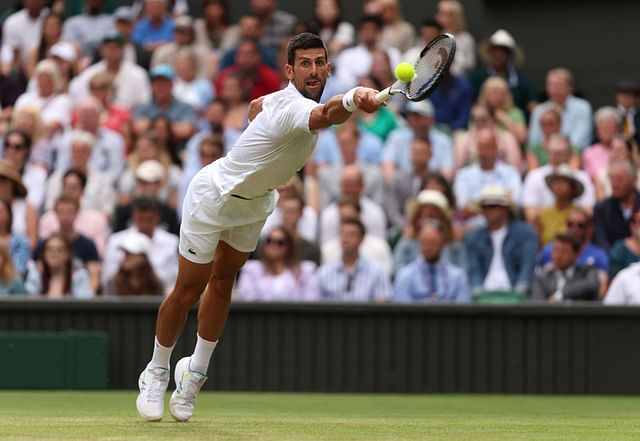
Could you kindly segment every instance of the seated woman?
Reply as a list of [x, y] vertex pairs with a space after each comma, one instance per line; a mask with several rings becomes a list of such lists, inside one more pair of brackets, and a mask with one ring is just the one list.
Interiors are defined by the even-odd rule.
[[163, 295], [163, 286], [162, 282], [155, 273], [151, 265], [147, 254], [151, 246], [151, 239], [147, 236], [138, 232], [131, 232], [122, 243], [121, 247], [125, 254], [123, 259], [117, 272], [113, 277], [106, 285], [104, 294], [105, 296], [126, 295]]
[[23, 283], [22, 278], [16, 269], [13, 263], [12, 257], [10, 253], [9, 248], [6, 243], [0, 243], [0, 297], [5, 295], [26, 294], [26, 290]]
[[487, 79], [482, 86], [478, 98], [478, 103], [486, 106], [495, 119], [497, 124], [498, 129], [507, 131], [514, 135], [520, 145], [524, 144], [527, 138], [527, 133], [526, 118], [523, 111], [514, 105], [512, 94], [506, 81], [500, 77], [495, 76]]
[[[530, 171], [544, 165], [549, 164], [549, 141], [556, 135], [561, 135], [562, 119], [562, 108], [555, 104], [553, 104], [544, 110], [540, 118], [540, 122], [541, 130], [543, 134], [543, 138], [541, 142], [537, 144], [528, 144], [526, 147], [527, 170]], [[578, 148], [573, 148], [574, 153], [570, 161], [573, 168], [576, 169], [580, 168], [580, 158], [578, 152]]]
[[247, 301], [308, 301], [320, 299], [320, 294], [315, 263], [308, 261], [300, 261], [293, 236], [280, 226], [270, 231], [260, 255], [262, 259], [248, 261], [242, 269], [236, 288], [235, 299]]
[[[613, 161], [622, 160], [629, 160], [637, 169], [640, 164], [639, 149], [635, 139], [621, 134], [616, 134], [611, 141], [610, 154], [607, 163], [607, 167], [600, 169], [597, 173], [594, 183], [596, 193], [596, 197], [599, 201], [612, 195], [611, 183], [608, 172], [608, 164]], [[636, 182], [636, 189], [640, 190], [640, 174]]]
[[37, 262], [30, 262], [25, 284], [26, 290], [29, 294], [41, 295], [50, 298], [61, 298], [67, 296], [85, 299], [96, 296], [89, 284], [89, 273], [80, 261], [73, 259], [73, 251], [70, 243], [62, 234], [56, 233], [48, 238], [44, 243], [42, 258]]
[[26, 272], [30, 254], [29, 242], [26, 235], [12, 232], [13, 214], [11, 204], [5, 199], [0, 199], [0, 244], [7, 246], [9, 250], [9, 254], [12, 259], [12, 263], [16, 271], [23, 277]]
[[631, 235], [625, 239], [615, 242], [610, 251], [609, 279], [613, 280], [617, 273], [632, 264], [640, 260], [640, 209], [636, 209], [630, 219], [629, 223]]

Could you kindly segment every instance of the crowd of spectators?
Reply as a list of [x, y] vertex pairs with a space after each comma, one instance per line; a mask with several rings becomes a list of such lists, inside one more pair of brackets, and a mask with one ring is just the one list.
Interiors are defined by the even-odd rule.
[[640, 236], [640, 111], [640, 83], [622, 78], [609, 105], [596, 109], [575, 93], [576, 79], [567, 67], [549, 66], [544, 85], [535, 85], [527, 76], [523, 53], [511, 30], [499, 29], [489, 36], [473, 36], [466, 27], [463, 6], [458, 0], [440, 0], [417, 29], [404, 18], [400, 0], [365, 0], [358, 23], [344, 20], [340, 0], [314, 0], [313, 17], [296, 17], [280, 8], [276, 0], [248, 0], [250, 12], [231, 22], [228, 0], [204, 0], [200, 11], [192, 11], [185, 0], [140, 0], [115, 8], [108, 0], [86, 0], [80, 12], [60, 0], [21, 0], [3, 14], [0, 59], [0, 295], [73, 296], [163, 295], [169, 292], [177, 274], [179, 229], [184, 194], [191, 178], [201, 168], [225, 155], [246, 127], [249, 101], [287, 86], [283, 71], [287, 39], [302, 30], [319, 34], [326, 43], [332, 70], [322, 100], [360, 85], [381, 89], [394, 81], [393, 67], [401, 61], [414, 62], [423, 46], [443, 31], [456, 35], [458, 49], [450, 71], [430, 99], [413, 103], [396, 96], [375, 115], [356, 112], [345, 124], [320, 131], [316, 150], [303, 171], [279, 188], [278, 206], [266, 221], [258, 248], [239, 275], [234, 296], [243, 301], [471, 302], [496, 293], [543, 302], [603, 301], [607, 304], [640, 304]]

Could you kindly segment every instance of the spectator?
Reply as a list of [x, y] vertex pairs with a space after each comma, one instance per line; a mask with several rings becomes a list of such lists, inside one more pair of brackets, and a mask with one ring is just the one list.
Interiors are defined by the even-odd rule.
[[71, 243], [61, 233], [53, 235], [44, 241], [42, 256], [37, 262], [30, 262], [29, 269], [25, 284], [26, 291], [30, 294], [42, 295], [48, 298], [60, 298], [69, 296], [80, 299], [94, 298], [95, 294], [90, 285], [89, 275], [82, 263], [74, 259]]
[[178, 200], [177, 211], [180, 216], [182, 207], [182, 202], [188, 186], [191, 180], [200, 169], [220, 158], [224, 155], [224, 147], [220, 136], [213, 135], [201, 140], [199, 146], [199, 162], [195, 166], [183, 169], [180, 177], [180, 181], [178, 185]]
[[589, 265], [585, 266], [577, 266], [577, 259], [580, 248], [578, 240], [571, 235], [559, 234], [555, 237], [551, 264], [535, 275], [532, 288], [532, 300], [545, 300], [550, 303], [558, 303], [579, 300], [598, 300], [600, 286], [597, 268]]
[[161, 198], [168, 193], [163, 192], [167, 185], [167, 172], [165, 167], [159, 161], [151, 159], [143, 162], [135, 168], [135, 186], [132, 192], [134, 199], [132, 202], [127, 196], [125, 204], [117, 204], [113, 220], [113, 225], [114, 231], [120, 231], [128, 227], [132, 217], [132, 212], [135, 202], [135, 198], [151, 198], [157, 202], [160, 215], [160, 224], [162, 228], [176, 235], [179, 233], [179, 227], [176, 210]]
[[470, 285], [474, 295], [483, 291], [512, 291], [524, 294], [530, 290], [533, 277], [538, 240], [535, 230], [529, 225], [513, 218], [513, 206], [507, 189], [500, 186], [490, 186], [483, 188], [479, 201], [486, 226], [478, 228], [467, 233], [464, 238], [468, 259], [469, 268], [468, 273]]
[[275, 53], [279, 52], [285, 38], [290, 35], [296, 22], [296, 17], [289, 13], [278, 8], [278, 0], [251, 0], [250, 3], [251, 12], [259, 17], [263, 31], [263, 35], [261, 39], [261, 43], [269, 47]]
[[473, 219], [478, 213], [478, 202], [480, 195], [478, 190], [490, 185], [498, 185], [506, 190], [514, 204], [519, 205], [521, 194], [520, 172], [514, 166], [498, 161], [498, 148], [495, 128], [484, 127], [477, 131], [477, 156], [478, 162], [467, 166], [459, 170], [454, 181], [453, 187], [458, 206], [462, 216], [468, 222], [473, 223]]
[[11, 204], [5, 199], [0, 199], [0, 245], [8, 247], [9, 253], [15, 269], [23, 278], [27, 271], [27, 266], [30, 256], [30, 250], [28, 238], [23, 234], [17, 234], [12, 232], [13, 214]]
[[338, 301], [355, 301], [386, 302], [390, 300], [392, 292], [388, 274], [379, 264], [372, 261], [362, 251], [362, 246], [366, 233], [365, 228], [361, 221], [352, 218], [342, 220], [340, 232], [340, 239], [341, 257], [323, 265], [319, 270], [318, 275], [322, 299]]
[[163, 282], [164, 291], [168, 292], [174, 285], [178, 264], [178, 237], [166, 231], [159, 227], [161, 218], [160, 205], [154, 198], [142, 197], [133, 201], [130, 208], [133, 225], [125, 230], [114, 233], [109, 237], [106, 247], [102, 275], [102, 283], [103, 289], [117, 272], [124, 257], [122, 246], [132, 232], [142, 233], [151, 239], [151, 245], [147, 254], [152, 265], [155, 273]]
[[524, 53], [511, 34], [503, 29], [498, 29], [488, 40], [481, 43], [479, 50], [484, 66], [475, 71], [470, 75], [469, 79], [477, 96], [486, 79], [493, 76], [502, 78], [508, 83], [514, 103], [525, 115], [529, 115], [538, 103], [538, 96], [535, 86], [525, 74], [519, 69], [523, 63]]
[[440, 84], [429, 97], [436, 110], [435, 115], [435, 122], [450, 132], [458, 130], [462, 130], [466, 128], [469, 120], [470, 111], [473, 104], [473, 92], [470, 83], [463, 77], [449, 71], [444, 73]]
[[384, 46], [381, 42], [383, 25], [381, 19], [375, 16], [365, 16], [361, 19], [358, 29], [358, 45], [354, 47], [345, 49], [335, 58], [335, 75], [341, 89], [347, 90], [358, 85], [360, 78], [364, 77], [370, 72], [373, 61], [373, 55], [376, 50], [381, 50], [386, 52], [392, 66], [396, 66], [400, 62], [401, 54], [396, 48]]
[[[113, 184], [124, 168], [124, 153], [125, 149], [124, 140], [120, 134], [100, 125], [100, 118], [103, 112], [102, 106], [96, 98], [86, 97], [79, 102], [75, 109], [78, 119], [75, 125], [75, 129], [86, 132], [94, 137], [91, 155], [86, 166], [88, 175], [95, 171], [102, 173]], [[74, 138], [76, 143], [86, 145], [91, 139], [85, 135], [79, 136], [77, 131], [67, 131], [57, 142], [57, 154], [55, 170], [64, 172], [72, 166], [72, 158]], [[76, 166], [85, 167], [83, 160], [76, 157]]]
[[620, 271], [617, 276], [613, 281], [610, 286], [603, 301], [604, 305], [624, 305], [635, 306], [640, 304], [640, 291], [638, 287], [640, 284], [640, 263], [635, 263]]
[[24, 67], [24, 73], [27, 78], [31, 78], [36, 65], [41, 61], [48, 57], [52, 48], [61, 40], [64, 20], [64, 16], [54, 13], [49, 13], [43, 18], [40, 42], [31, 51], [29, 55], [28, 60]]
[[[130, 109], [113, 103], [114, 93], [114, 87], [113, 80], [110, 74], [105, 71], [94, 74], [89, 81], [89, 87], [90, 95], [98, 100], [102, 107], [103, 111], [99, 118], [100, 122], [100, 126], [118, 133], [122, 136], [126, 146], [127, 151], [131, 144], [131, 123], [132, 115]], [[74, 118], [77, 120], [78, 116], [74, 114]]]
[[124, 41], [124, 60], [133, 64], [138, 64], [145, 69], [148, 68], [149, 62], [149, 54], [145, 52], [143, 48], [132, 41], [132, 35], [136, 18], [132, 7], [126, 6], [120, 6], [113, 12], [114, 23], [116, 32], [121, 35]]
[[105, 12], [105, 0], [86, 0], [84, 9], [82, 14], [71, 17], [65, 22], [62, 36], [63, 40], [72, 42], [79, 46], [81, 57], [87, 61], [80, 63], [85, 66], [90, 64], [104, 37], [113, 32], [114, 28], [113, 17]]
[[640, 194], [635, 187], [637, 176], [637, 170], [629, 160], [616, 160], [609, 163], [609, 177], [612, 188], [612, 196], [601, 201], [594, 207], [595, 235], [594, 242], [608, 252], [615, 242], [630, 236], [629, 221], [632, 215], [640, 206]]
[[[569, 140], [561, 135], [556, 134], [550, 137], [548, 142], [549, 156], [549, 163], [529, 171], [524, 180], [522, 193], [524, 212], [524, 216], [527, 222], [535, 224], [541, 210], [554, 204], [554, 197], [546, 183], [545, 178], [559, 167], [569, 165], [572, 157], [572, 149]], [[574, 177], [579, 180], [584, 188], [584, 193], [577, 199], [573, 201], [575, 205], [591, 212], [596, 201], [594, 188], [590, 178], [583, 170], [579, 170], [573, 169]]]
[[420, 30], [420, 37], [418, 40], [417, 44], [409, 49], [403, 54], [402, 59], [414, 64], [419, 58], [421, 52], [434, 38], [443, 33], [442, 26], [433, 18], [426, 18], [421, 22], [419, 32]]
[[238, 21], [239, 32], [235, 38], [232, 45], [223, 52], [219, 65], [219, 70], [223, 70], [235, 63], [239, 43], [245, 40], [251, 40], [256, 42], [262, 61], [265, 65], [277, 71], [279, 67], [277, 59], [277, 54], [269, 47], [264, 44], [260, 41], [263, 34], [262, 24], [259, 17], [254, 14], [249, 13], [241, 16]]
[[204, 0], [202, 6], [202, 14], [201, 18], [196, 19], [194, 23], [195, 38], [196, 44], [207, 47], [208, 51], [224, 51], [230, 48], [237, 42], [239, 33], [239, 25], [232, 24], [230, 16], [229, 6], [227, 0]]
[[456, 39], [456, 55], [451, 66], [451, 72], [456, 75], [465, 75], [475, 67], [476, 61], [476, 44], [474, 38], [466, 29], [465, 17], [462, 3], [457, 0], [440, 0], [437, 6], [436, 19], [442, 27], [444, 31], [453, 34]]
[[562, 164], [545, 177], [545, 182], [553, 194], [555, 201], [554, 205], [542, 209], [537, 220], [538, 232], [541, 245], [545, 244], [554, 238], [557, 234], [565, 232], [567, 219], [574, 206], [572, 202], [584, 192], [584, 187], [580, 181], [576, 178], [570, 166]]
[[174, 37], [173, 41], [163, 44], [153, 51], [151, 62], [151, 69], [161, 65], [170, 65], [177, 69], [176, 60], [177, 55], [180, 50], [185, 49], [189, 50], [195, 59], [195, 76], [199, 79], [206, 79], [210, 81], [213, 71], [212, 60], [209, 49], [205, 46], [198, 43], [195, 39], [195, 32], [192, 18], [188, 16], [180, 16], [175, 19], [175, 25], [173, 33]]
[[340, 0], [315, 0], [314, 11], [314, 15], [310, 25], [313, 28], [317, 29], [319, 37], [326, 43], [329, 54], [329, 60], [333, 61], [338, 54], [344, 49], [352, 46], [355, 40], [355, 29], [351, 23], [343, 18], [343, 9]]
[[28, 136], [30, 140], [30, 144], [29, 162], [48, 171], [53, 167], [54, 145], [51, 139], [47, 136], [46, 129], [41, 118], [41, 112], [37, 106], [30, 104], [25, 104], [18, 107], [13, 108], [11, 114], [11, 128], [22, 132]]
[[152, 94], [152, 98], [148, 103], [138, 106], [134, 111], [134, 133], [139, 136], [143, 134], [149, 129], [152, 120], [161, 115], [165, 115], [171, 122], [171, 130], [173, 138], [179, 143], [184, 143], [195, 133], [197, 121], [197, 117], [191, 106], [175, 98], [172, 93], [175, 76], [175, 73], [172, 67], [168, 65], [159, 65], [150, 71]]
[[[638, 147], [634, 138], [619, 133], [612, 138], [609, 157], [607, 162], [622, 160], [626, 160], [631, 162], [637, 168], [640, 164], [640, 159]], [[600, 200], [611, 196], [611, 183], [608, 174], [608, 167], [600, 170], [596, 176], [594, 181], [596, 194], [596, 198]], [[640, 174], [636, 182], [636, 188], [640, 190]]]
[[13, 165], [15, 169], [19, 172], [25, 185], [30, 191], [28, 192], [27, 199], [32, 206], [39, 210], [43, 207], [47, 175], [47, 170], [42, 166], [29, 162], [31, 154], [31, 139], [26, 133], [16, 129], [11, 129], [5, 134], [2, 153], [2, 159], [6, 160]]
[[26, 290], [23, 283], [22, 275], [15, 268], [11, 253], [7, 244], [0, 242], [0, 297], [11, 295], [16, 295], [25, 294]]
[[448, 303], [468, 303], [470, 299], [469, 287], [466, 274], [462, 269], [441, 258], [442, 251], [447, 242], [447, 234], [442, 224], [436, 221], [428, 221], [421, 226], [418, 236], [420, 251], [420, 256], [407, 266], [400, 269], [396, 277], [394, 291], [394, 300], [398, 302]]
[[582, 152], [582, 165], [593, 181], [596, 181], [598, 175], [607, 169], [608, 164], [612, 148], [612, 141], [616, 134], [622, 133], [622, 119], [615, 107], [607, 106], [599, 109], [595, 112], [594, 117], [596, 128], [596, 134], [599, 142], [588, 147]]
[[[604, 278], [601, 278], [601, 286], [606, 286], [606, 279], [608, 275], [609, 267], [609, 255], [600, 247], [596, 245], [591, 241], [593, 233], [593, 221], [592, 217], [588, 211], [578, 207], [574, 207], [569, 214], [566, 224], [566, 233], [577, 239], [580, 244], [580, 248], [576, 263], [580, 266], [591, 265], [595, 266]], [[540, 259], [539, 266], [543, 267], [551, 262], [553, 246], [553, 242], [546, 244], [540, 254]]]
[[633, 137], [637, 143], [640, 143], [640, 113], [637, 111], [640, 104], [640, 83], [632, 80], [625, 80], [619, 82], [616, 86], [615, 100], [616, 102], [616, 108], [623, 120], [623, 133], [628, 137]]
[[[359, 248], [360, 255], [365, 256], [371, 261], [377, 263], [385, 272], [387, 276], [392, 275], [393, 266], [393, 262], [391, 250], [388, 243], [385, 239], [369, 233], [365, 230], [365, 234]], [[321, 247], [322, 259], [323, 264], [328, 264], [340, 259], [342, 252], [341, 237], [337, 237], [323, 242]], [[341, 200], [338, 206], [340, 223], [353, 219], [363, 222], [362, 212], [361, 207], [358, 203], [351, 200]]]
[[574, 81], [572, 73], [564, 68], [556, 68], [549, 71], [546, 78], [546, 91], [549, 99], [535, 108], [532, 112], [530, 120], [528, 143], [532, 145], [539, 143], [544, 138], [540, 125], [540, 119], [543, 112], [552, 104], [558, 105], [562, 110], [562, 134], [568, 137], [573, 145], [582, 150], [592, 141], [592, 109], [588, 101], [573, 95], [574, 87]]
[[320, 296], [315, 263], [308, 261], [301, 261], [292, 236], [289, 232], [281, 228], [275, 228], [270, 233], [265, 241], [260, 260], [251, 260], [247, 262], [240, 273], [235, 295], [236, 299], [247, 301], [306, 301], [317, 300]]
[[390, 133], [384, 147], [382, 161], [382, 165], [385, 182], [392, 182], [397, 169], [408, 172], [412, 170], [410, 155], [411, 140], [415, 137], [426, 137], [430, 140], [432, 157], [429, 163], [429, 170], [442, 172], [449, 179], [453, 177], [454, 166], [453, 147], [451, 137], [434, 126], [434, 107], [428, 99], [418, 102], [409, 102], [406, 107], [406, 115], [408, 126], [399, 128]]
[[[70, 82], [79, 71], [78, 64], [78, 51], [76, 46], [72, 43], [68, 41], [60, 41], [52, 46], [48, 54], [48, 58], [55, 62], [58, 67], [60, 75], [60, 91], [64, 93], [68, 93]], [[28, 85], [29, 90], [35, 90], [36, 85], [35, 81], [31, 80]]]
[[502, 77], [489, 77], [482, 85], [478, 98], [478, 103], [486, 106], [496, 122], [498, 129], [507, 131], [513, 135], [521, 146], [526, 143], [527, 136], [526, 118], [523, 111], [514, 105], [513, 98], [510, 91], [508, 83]]
[[124, 256], [117, 271], [111, 280], [107, 284], [104, 291], [104, 296], [135, 295], [150, 295], [161, 296], [164, 294], [163, 287], [161, 280], [157, 277], [149, 260], [148, 253], [151, 248], [151, 241], [148, 237], [141, 233], [135, 232], [131, 232], [121, 244], [122, 251], [124, 251]]
[[640, 260], [640, 209], [636, 209], [630, 219], [629, 224], [630, 235], [624, 239], [619, 240], [614, 243], [610, 251], [610, 261], [609, 276], [612, 280], [619, 271]]
[[378, 0], [381, 8], [380, 17], [383, 23], [383, 29], [381, 41], [387, 46], [394, 47], [403, 52], [407, 51], [415, 41], [416, 36], [414, 27], [403, 18], [400, 2], [397, 0]]
[[[42, 225], [43, 233], [61, 234], [71, 245], [74, 259], [78, 259], [87, 269], [89, 276], [89, 283], [91, 290], [95, 293], [99, 292], [100, 284], [100, 272], [102, 266], [95, 242], [91, 238], [84, 235], [76, 228], [76, 223], [79, 217], [80, 208], [78, 199], [72, 196], [64, 194], [58, 198], [54, 207], [54, 215], [56, 219], [53, 221], [48, 221]], [[89, 229], [93, 233], [95, 232], [94, 228], [101, 224], [104, 230], [106, 230], [106, 220], [98, 216], [96, 224], [91, 224], [85, 225], [83, 221], [78, 223], [83, 230]], [[51, 237], [49, 236], [40, 236], [41, 239], [34, 251], [34, 259], [38, 260], [43, 252], [43, 247], [47, 237]], [[81, 220], [93, 222], [96, 218], [89, 213], [84, 213], [84, 219]], [[102, 238], [104, 239], [105, 235], [103, 230]]]
[[228, 134], [234, 139], [234, 143], [248, 124], [247, 114], [249, 106], [248, 94], [248, 90], [243, 88], [242, 79], [238, 74], [226, 76], [222, 84], [223, 88], [221, 92], [220, 99], [225, 107], [225, 113], [222, 120], [222, 126], [225, 138], [229, 139]]
[[379, 166], [361, 159], [362, 155], [357, 152], [373, 151], [373, 147], [381, 149], [382, 143], [361, 132], [353, 120], [349, 120], [336, 128], [336, 130], [329, 129], [323, 133], [322, 148], [326, 147], [325, 151], [316, 151], [317, 157], [325, 156], [325, 153], [329, 153], [329, 148], [336, 148], [338, 156], [331, 162], [318, 164], [317, 177], [321, 189], [320, 198], [320, 204], [321, 210], [333, 203], [342, 199], [340, 177], [345, 167], [355, 165], [359, 167], [362, 172], [364, 181], [364, 194], [377, 204], [382, 205], [384, 201], [383, 194], [383, 179], [381, 170]]
[[32, 105], [36, 107], [40, 110], [42, 119], [47, 131], [47, 135], [50, 137], [66, 129], [70, 124], [70, 119], [72, 104], [70, 98], [62, 89], [62, 83], [58, 66], [53, 60], [45, 59], [37, 64], [34, 71], [34, 77], [36, 81], [36, 87], [34, 92], [26, 92], [17, 99], [15, 106], [18, 107], [25, 105]]
[[418, 240], [419, 231], [425, 222], [437, 221], [443, 230], [445, 242], [442, 252], [442, 258], [462, 269], [466, 269], [466, 254], [463, 244], [457, 239], [452, 220], [450, 204], [441, 190], [428, 187], [419, 193], [413, 203], [408, 204], [407, 214], [408, 224], [404, 230], [402, 236], [394, 248], [394, 272], [396, 273], [416, 259], [420, 254], [420, 246]]
[[[96, 138], [88, 132], [77, 130], [72, 132], [70, 168], [63, 171], [58, 169], [47, 180], [46, 209], [52, 209], [56, 200], [60, 194], [65, 192], [65, 189], [77, 193], [82, 208], [100, 211], [108, 218], [112, 216], [116, 198], [116, 194], [110, 176], [98, 170], [90, 170], [89, 161], [92, 156]], [[74, 175], [75, 179], [65, 182], [70, 174]]]
[[10, 15], [4, 22], [2, 28], [2, 45], [0, 61], [1, 74], [8, 75], [15, 66], [17, 71], [23, 71], [28, 62], [29, 56], [32, 50], [37, 47], [41, 37], [44, 18], [48, 15], [48, 11], [45, 0], [24, 0], [24, 8]]
[[207, 106], [213, 99], [215, 95], [211, 81], [196, 77], [199, 62], [199, 58], [195, 51], [190, 48], [180, 48], [176, 53], [174, 63], [176, 74], [176, 79], [174, 83], [173, 92], [174, 97], [183, 102], [190, 105], [196, 112], [198, 116], [202, 115]]
[[[386, 218], [382, 207], [364, 195], [364, 180], [362, 172], [358, 166], [354, 165], [350, 165], [343, 168], [340, 180], [342, 198], [350, 200], [359, 203], [362, 208], [362, 220], [365, 225], [367, 231], [381, 238], [386, 238]], [[334, 202], [322, 211], [320, 222], [320, 233], [321, 241], [324, 242], [339, 236], [339, 222], [340, 222], [338, 205]]]
[[134, 43], [140, 45], [144, 50], [150, 54], [161, 46], [166, 43], [172, 42], [174, 38], [174, 30], [175, 24], [172, 17], [167, 11], [167, 0], [144, 0], [144, 16], [138, 21], [134, 27], [132, 35], [132, 39]]
[[[530, 172], [538, 167], [543, 166], [548, 164], [550, 159], [550, 147], [549, 149], [550, 140], [555, 136], [561, 136], [562, 118], [562, 109], [554, 104], [550, 104], [542, 113], [539, 121], [543, 135], [542, 139], [538, 144], [526, 144], [527, 154], [527, 167]], [[569, 163], [576, 169], [580, 168], [580, 152], [578, 148], [570, 145], [572, 152]]]
[[353, 120], [349, 119], [344, 123], [336, 127], [332, 127], [321, 131], [315, 151], [314, 156], [314, 164], [320, 169], [326, 167], [346, 165], [356, 162], [366, 167], [371, 166], [374, 170], [380, 164], [383, 144], [379, 138], [365, 130], [361, 130]]
[[29, 249], [35, 247], [37, 240], [37, 228], [39, 215], [35, 207], [26, 199], [27, 191], [20, 174], [10, 162], [5, 160], [0, 162], [0, 199], [6, 200], [11, 207], [12, 216], [11, 229], [12, 234], [23, 234], [27, 236], [29, 243]]
[[497, 122], [494, 115], [489, 108], [482, 104], [475, 104], [471, 111], [471, 122], [468, 131], [459, 131], [454, 136], [455, 166], [458, 169], [472, 164], [478, 160], [478, 142], [479, 132], [484, 129], [488, 129], [493, 130], [498, 149], [498, 156], [500, 160], [511, 166], [520, 172], [522, 165], [521, 148], [515, 136], [511, 133], [501, 129], [497, 126]]
[[221, 71], [215, 80], [215, 88], [222, 94], [225, 88], [225, 79], [229, 76], [237, 76], [241, 82], [241, 87], [247, 94], [246, 99], [252, 100], [264, 95], [280, 90], [280, 76], [278, 72], [264, 63], [261, 56], [257, 42], [251, 39], [242, 39], [237, 47], [234, 63]]
[[72, 80], [69, 86], [69, 93], [74, 103], [78, 103], [90, 93], [89, 84], [94, 75], [100, 72], [107, 72], [113, 79], [114, 96], [112, 101], [114, 105], [118, 105], [130, 110], [137, 106], [148, 102], [151, 95], [149, 80], [145, 70], [125, 58], [125, 53], [127, 42], [124, 36], [118, 33], [112, 33], [103, 38], [100, 50], [100, 61], [90, 66]]
[[[88, 186], [87, 176], [81, 170], [71, 168], [60, 178], [61, 184], [56, 184], [59, 192], [50, 210], [44, 213], [40, 220], [39, 227], [39, 238], [45, 238], [59, 230], [60, 226], [54, 210], [59, 194], [67, 195], [80, 202], [80, 207], [73, 228], [94, 242], [101, 257], [104, 252], [104, 248], [107, 237], [110, 233], [109, 222], [109, 218], [105, 212], [100, 209], [92, 208], [89, 203], [83, 203], [86, 199], [84, 198], [85, 190]], [[107, 191], [113, 190], [107, 183]], [[113, 192], [111, 191], [111, 201], [113, 201]], [[105, 203], [108, 203], [108, 199], [105, 199]]]

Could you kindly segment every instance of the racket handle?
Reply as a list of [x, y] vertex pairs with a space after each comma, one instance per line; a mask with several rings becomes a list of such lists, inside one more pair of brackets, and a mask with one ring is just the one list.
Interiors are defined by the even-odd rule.
[[390, 86], [377, 93], [375, 97], [378, 103], [384, 103], [394, 95], [393, 91], [402, 85], [403, 83], [402, 81], [398, 80]]

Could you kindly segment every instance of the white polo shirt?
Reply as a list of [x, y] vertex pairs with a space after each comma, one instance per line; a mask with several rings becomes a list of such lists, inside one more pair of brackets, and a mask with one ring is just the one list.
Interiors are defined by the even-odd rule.
[[246, 129], [228, 154], [221, 159], [207, 166], [208, 175], [222, 195], [232, 194], [250, 199], [259, 197], [285, 183], [303, 166], [315, 147], [318, 132], [310, 130], [309, 125], [310, 112], [319, 104], [305, 97], [290, 83], [285, 89], [268, 95], [264, 98], [261, 111]]
[[607, 292], [603, 302], [606, 305], [640, 305], [640, 290], [638, 287], [640, 284], [640, 262], [632, 264], [618, 273], [613, 280]]

